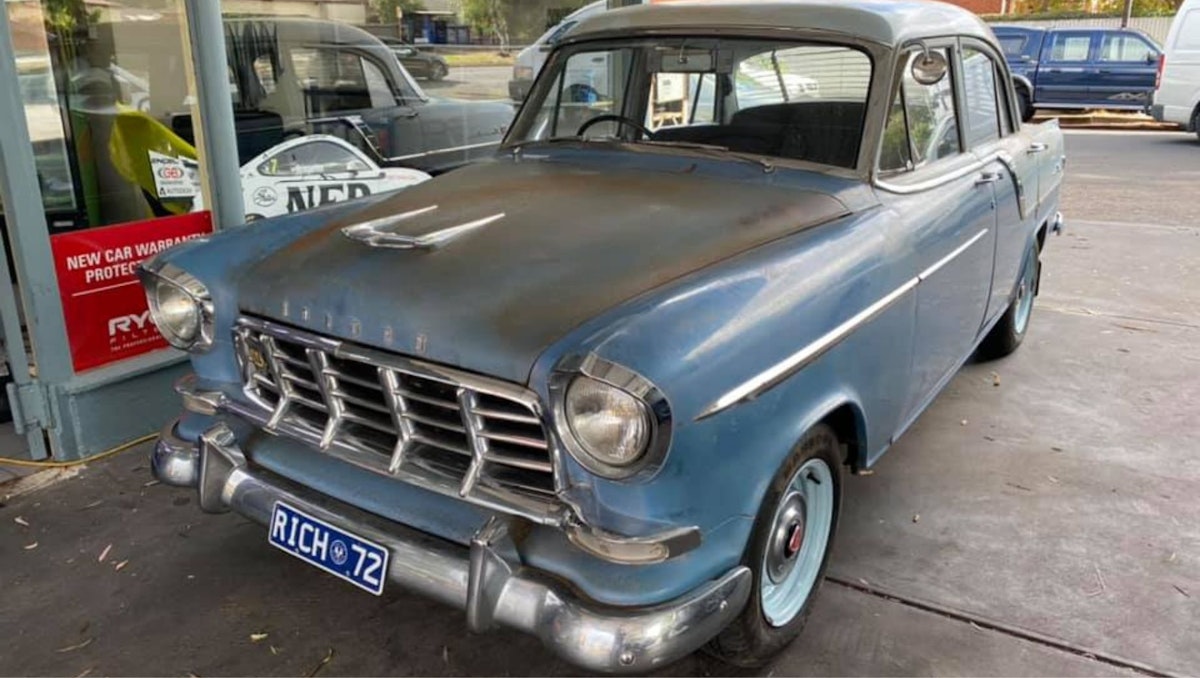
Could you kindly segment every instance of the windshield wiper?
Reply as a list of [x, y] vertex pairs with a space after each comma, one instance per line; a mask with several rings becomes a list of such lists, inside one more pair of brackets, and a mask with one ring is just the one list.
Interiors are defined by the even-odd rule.
[[672, 148], [678, 148], [699, 151], [709, 157], [718, 158], [732, 158], [756, 165], [762, 168], [765, 173], [775, 172], [775, 165], [756, 155], [732, 150], [726, 146], [696, 142], [681, 141], [642, 140], [635, 143]]

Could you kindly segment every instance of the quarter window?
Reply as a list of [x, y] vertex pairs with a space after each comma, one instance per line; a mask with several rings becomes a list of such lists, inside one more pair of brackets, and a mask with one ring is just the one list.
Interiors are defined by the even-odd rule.
[[1105, 36], [1102, 44], [1100, 60], [1106, 62], [1116, 62], [1145, 63], [1157, 56], [1157, 50], [1138, 36], [1126, 34], [1110, 34]]

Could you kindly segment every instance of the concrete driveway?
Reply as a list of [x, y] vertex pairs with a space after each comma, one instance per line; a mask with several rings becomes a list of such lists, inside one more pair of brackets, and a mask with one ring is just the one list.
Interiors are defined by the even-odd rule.
[[[831, 571], [804, 637], [762, 675], [1083, 675], [1200, 673], [1200, 361], [1200, 197], [1200, 142], [1184, 134], [1069, 133], [1066, 235], [1048, 241], [1042, 293], [1026, 345], [1014, 356], [998, 363], [969, 365], [870, 476], [850, 478]], [[577, 674], [527, 637], [507, 632], [468, 636], [462, 613], [395, 590], [375, 600], [267, 546], [264, 530], [238, 517], [200, 515], [192, 493], [151, 485], [143, 453], [129, 453], [98, 463], [52, 487], [9, 499], [0, 511], [0, 673], [12, 675], [289, 675]], [[729, 673], [729, 669], [698, 655], [664, 670], [664, 675]]]

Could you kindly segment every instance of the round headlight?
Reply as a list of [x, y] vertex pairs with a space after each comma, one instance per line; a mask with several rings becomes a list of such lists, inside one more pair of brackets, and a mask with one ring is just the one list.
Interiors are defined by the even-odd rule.
[[153, 292], [152, 320], [170, 344], [186, 350], [196, 343], [200, 331], [202, 311], [201, 303], [181, 288], [164, 280], [159, 280]]
[[152, 321], [163, 336], [171, 345], [184, 350], [202, 352], [211, 347], [213, 339], [213, 308], [209, 291], [198, 279], [172, 264], [162, 264], [152, 261], [138, 270], [145, 289]]
[[576, 440], [585, 453], [604, 466], [621, 468], [637, 462], [647, 451], [652, 433], [650, 417], [644, 403], [634, 395], [598, 380], [581, 375], [572, 380], [566, 391], [564, 407], [567, 422]]

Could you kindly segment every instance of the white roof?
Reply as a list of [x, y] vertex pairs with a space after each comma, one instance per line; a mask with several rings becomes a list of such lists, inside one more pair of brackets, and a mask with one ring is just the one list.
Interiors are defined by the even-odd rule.
[[749, 32], [794, 29], [814, 30], [853, 36], [880, 44], [896, 46], [915, 38], [951, 35], [968, 35], [994, 41], [993, 33], [976, 15], [962, 8], [941, 2], [913, 0], [677, 0], [670, 2], [640, 5], [601, 13], [582, 21], [567, 37], [572, 42], [604, 34], [623, 34], [660, 31], [725, 29]]

